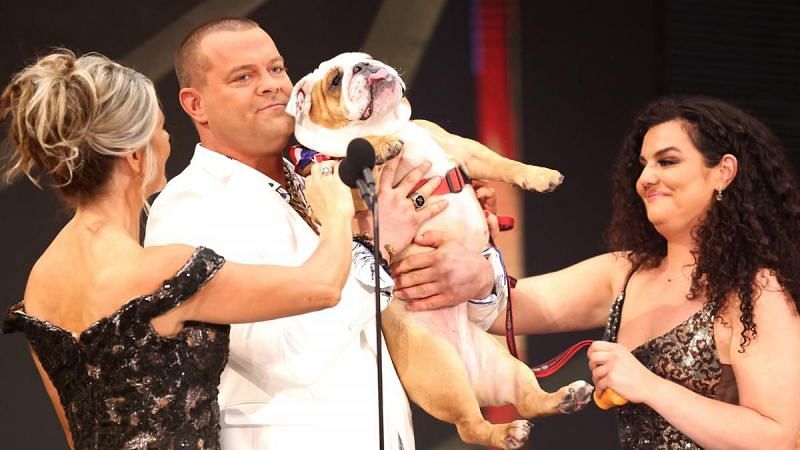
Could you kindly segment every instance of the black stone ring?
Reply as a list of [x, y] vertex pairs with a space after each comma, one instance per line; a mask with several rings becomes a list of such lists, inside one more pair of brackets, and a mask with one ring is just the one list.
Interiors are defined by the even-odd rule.
[[415, 210], [419, 210], [423, 208], [424, 207], [426, 202], [425, 197], [421, 194], [417, 192], [412, 192], [408, 197], [410, 201], [414, 204]]

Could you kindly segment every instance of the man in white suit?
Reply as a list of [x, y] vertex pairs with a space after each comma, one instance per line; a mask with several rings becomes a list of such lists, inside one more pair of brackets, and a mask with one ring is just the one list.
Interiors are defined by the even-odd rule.
[[[292, 87], [281, 56], [268, 34], [249, 19], [220, 19], [197, 28], [185, 39], [176, 57], [176, 72], [181, 86], [180, 103], [195, 123], [200, 139], [189, 167], [167, 184], [149, 212], [145, 245], [179, 243], [210, 246], [231, 261], [299, 266], [317, 247], [318, 238], [309, 222], [300, 180], [282, 156], [293, 130], [293, 119], [283, 111]], [[374, 283], [369, 253], [363, 246], [354, 243], [354, 263], [339, 305], [328, 310], [265, 322], [232, 326], [229, 364], [222, 375], [219, 396], [223, 449], [378, 449], [376, 354], [374, 315]], [[438, 212], [437, 206], [416, 211], [401, 186], [384, 186], [378, 197], [383, 210], [393, 214], [381, 217], [382, 241], [400, 248], [408, 244], [420, 223]], [[383, 364], [385, 449], [414, 449], [414, 439], [408, 402], [387, 352]], [[490, 265], [479, 255], [463, 255], [463, 265], [473, 272], [456, 283], [458, 292], [449, 292], [462, 298], [490, 298], [481, 307], [489, 306], [486, 324], [490, 323], [495, 275]], [[382, 273], [383, 299], [390, 299], [391, 278]], [[297, 283], [314, 283], [314, 274], [309, 274]]]

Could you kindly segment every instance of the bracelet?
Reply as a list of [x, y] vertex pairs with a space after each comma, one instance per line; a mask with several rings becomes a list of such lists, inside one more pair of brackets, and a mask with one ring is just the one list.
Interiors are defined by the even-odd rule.
[[384, 248], [389, 256], [389, 262], [390, 262], [394, 259], [396, 255], [396, 251], [392, 245], [390, 244], [386, 244], [385, 243]]

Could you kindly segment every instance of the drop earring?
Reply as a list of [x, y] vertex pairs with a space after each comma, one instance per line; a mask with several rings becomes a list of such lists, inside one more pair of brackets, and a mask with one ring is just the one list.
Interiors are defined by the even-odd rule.
[[715, 197], [716, 201], [721, 202], [723, 199], [723, 189], [720, 187], [719, 186], [716, 190], [716, 192]]

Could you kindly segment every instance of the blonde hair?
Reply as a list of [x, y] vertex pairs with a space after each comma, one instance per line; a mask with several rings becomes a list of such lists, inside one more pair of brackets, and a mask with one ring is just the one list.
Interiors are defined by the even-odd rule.
[[152, 82], [146, 77], [99, 54], [87, 54], [79, 57], [67, 49], [58, 49], [15, 75], [0, 97], [0, 119], [10, 115], [9, 134], [14, 144], [5, 181], [10, 181], [18, 175], [24, 174], [39, 187], [39, 175], [44, 174], [52, 177], [54, 186], [71, 206], [75, 207], [98, 196], [110, 178], [115, 158], [127, 156], [139, 148], [145, 147], [142, 197], [146, 208], [146, 191], [156, 174], [157, 159], [153, 153], [150, 142], [158, 124], [160, 107]]

